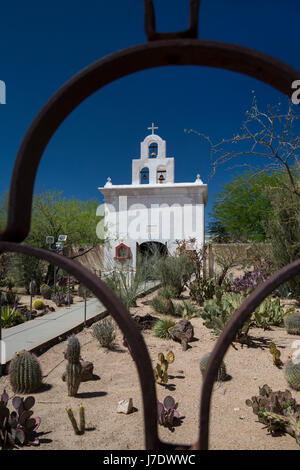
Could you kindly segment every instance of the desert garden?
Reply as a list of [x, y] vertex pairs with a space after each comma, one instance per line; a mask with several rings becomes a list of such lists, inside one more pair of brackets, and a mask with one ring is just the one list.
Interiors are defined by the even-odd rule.
[[[0, 439], [1, 448], [56, 449], [144, 449], [142, 398], [135, 366], [127, 342], [109, 315], [104, 319], [46, 350], [37, 357], [29, 352], [19, 351], [11, 361], [8, 375], [1, 376]], [[258, 264], [237, 277], [235, 269], [222, 269], [213, 279], [203, 275], [205, 250], [187, 250], [185, 242], [179, 242], [176, 256], [148, 259], [127, 285], [128, 275], [115, 271], [105, 280], [126, 305], [144, 337], [152, 362], [158, 397], [158, 422], [161, 439], [176, 443], [193, 443], [198, 431], [200, 391], [208, 357], [225, 325], [246, 296], [267, 277], [267, 260], [261, 257]], [[210, 444], [211, 449], [298, 449], [300, 440], [299, 424], [300, 414], [300, 365], [297, 359], [297, 341], [300, 335], [300, 304], [290, 294], [287, 285], [285, 290], [275, 292], [273, 296], [266, 299], [239, 332], [226, 355], [215, 382], [211, 411]], [[161, 287], [143, 297], [139, 297], [137, 293], [143, 283], [150, 277], [158, 279]], [[40, 291], [41, 303], [50, 301], [43, 298], [41, 292], [48, 296], [49, 292], [45, 289]], [[13, 307], [18, 312], [18, 304]]]

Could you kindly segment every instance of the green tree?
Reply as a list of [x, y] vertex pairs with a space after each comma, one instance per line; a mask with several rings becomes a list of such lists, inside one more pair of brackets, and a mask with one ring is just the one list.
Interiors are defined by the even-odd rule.
[[[30, 232], [24, 243], [37, 247], [48, 248], [45, 242], [46, 236], [53, 236], [56, 242], [59, 234], [63, 234], [68, 236], [67, 241], [67, 246], [72, 247], [85, 247], [75, 257], [81, 256], [91, 250], [102, 241], [98, 239], [96, 232], [97, 223], [101, 220], [96, 215], [96, 209], [99, 204], [97, 200], [93, 199], [86, 201], [82, 201], [74, 198], [70, 199], [65, 198], [62, 192], [54, 191], [47, 191], [41, 194], [36, 194], [33, 198], [31, 224]], [[9, 256], [11, 261], [8, 271], [18, 285], [23, 285], [28, 288], [29, 281], [35, 279], [39, 285], [41, 278], [45, 269], [43, 262], [20, 254], [14, 254]], [[6, 224], [8, 200], [6, 192], [0, 200], [0, 228], [3, 230]], [[49, 266], [45, 281], [48, 281], [52, 274], [51, 266]]]
[[243, 242], [251, 241], [254, 242], [262, 242], [266, 240], [266, 235], [265, 222], [273, 217], [273, 207], [271, 201], [266, 194], [266, 188], [272, 188], [274, 189], [282, 187], [283, 173], [279, 171], [269, 173], [264, 170], [258, 173], [247, 172], [240, 176], [225, 184], [222, 191], [216, 195], [217, 199], [213, 205], [212, 220], [209, 226], [209, 232], [217, 241], [226, 242], [230, 241]]
[[[266, 220], [264, 224], [268, 239], [271, 244], [275, 267], [279, 269], [299, 258], [300, 258], [300, 199], [296, 193], [282, 189], [277, 191], [270, 191], [270, 188], [267, 192], [273, 211], [273, 216]], [[300, 300], [300, 275], [290, 280], [287, 285], [291, 292], [293, 297]], [[300, 183], [299, 176], [295, 178], [295, 184]]]

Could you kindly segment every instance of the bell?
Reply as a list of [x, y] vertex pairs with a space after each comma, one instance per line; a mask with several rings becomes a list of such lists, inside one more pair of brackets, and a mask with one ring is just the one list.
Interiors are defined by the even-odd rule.
[[163, 175], [161, 174], [159, 177], [159, 182], [162, 183], [165, 179]]
[[145, 173], [142, 178], [143, 180], [147, 180], [147, 175]]
[[153, 150], [151, 153], [151, 158], [155, 158], [156, 156], [156, 154]]

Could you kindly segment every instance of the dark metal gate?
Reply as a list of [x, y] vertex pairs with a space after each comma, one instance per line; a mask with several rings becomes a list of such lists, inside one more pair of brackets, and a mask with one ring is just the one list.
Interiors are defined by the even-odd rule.
[[[145, 435], [145, 449], [190, 448], [185, 445], [176, 445], [160, 441], [158, 435], [155, 385], [150, 358], [143, 338], [124, 306], [109, 287], [87, 269], [64, 257], [49, 251], [21, 244], [29, 233], [34, 182], [39, 163], [48, 142], [67, 116], [84, 100], [96, 91], [117, 79], [145, 69], [169, 65], [195, 65], [215, 67], [242, 73], [265, 82], [288, 96], [291, 96], [291, 85], [293, 81], [300, 78], [300, 72], [271, 57], [256, 51], [232, 44], [197, 39], [198, 31], [198, 13], [200, 0], [190, 0], [190, 29], [177, 33], [157, 33], [155, 27], [155, 18], [152, 0], [144, 0], [145, 8], [145, 30], [148, 39], [147, 43], [123, 50], [101, 59], [82, 70], [58, 90], [43, 107], [30, 126], [19, 148], [13, 172], [10, 189], [8, 220], [5, 231], [0, 234], [0, 252], [17, 252], [43, 259], [67, 271], [74, 276], [96, 295], [109, 311], [128, 340], [137, 368], [143, 396]], [[200, 407], [199, 436], [192, 449], [208, 449], [209, 425], [209, 411], [214, 378], [224, 355], [239, 329], [257, 306], [281, 284], [300, 274], [300, 259], [276, 273], [250, 295], [236, 312], [218, 340], [211, 355], [203, 383]]]

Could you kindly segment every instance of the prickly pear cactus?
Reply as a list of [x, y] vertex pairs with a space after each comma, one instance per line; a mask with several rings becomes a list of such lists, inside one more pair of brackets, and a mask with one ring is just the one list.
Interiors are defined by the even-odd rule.
[[300, 390], [300, 364], [292, 361], [287, 362], [287, 363], [285, 367], [285, 375], [286, 379], [290, 386], [296, 390]]
[[284, 320], [284, 322], [287, 332], [290, 334], [300, 335], [300, 313], [298, 312], [296, 312], [291, 314], [285, 315]]
[[31, 353], [27, 351], [20, 351], [22, 352], [16, 353], [15, 357], [11, 361], [9, 371], [10, 382], [14, 393], [19, 393], [24, 394], [33, 393], [41, 387], [42, 383], [42, 374], [39, 362], [36, 356]]
[[[225, 381], [227, 377], [226, 367], [224, 362], [222, 362], [219, 368], [217, 378], [218, 381]], [[202, 374], [203, 376], [206, 370], [210, 355], [210, 353], [206, 354], [200, 359], [200, 370]]]
[[158, 357], [160, 364], [158, 362], [154, 370], [154, 374], [156, 382], [156, 383], [161, 384], [166, 384], [168, 381], [168, 372], [167, 374], [169, 364], [174, 362], [175, 357], [174, 352], [170, 351], [165, 358], [163, 353], [158, 353]]
[[80, 344], [78, 339], [75, 335], [71, 335], [73, 336], [69, 337], [67, 345], [66, 358], [68, 361], [66, 369], [66, 378], [68, 389], [68, 396], [76, 396], [80, 383], [81, 379], [81, 373], [82, 367], [80, 361]]

